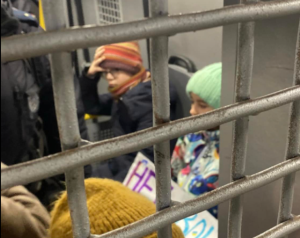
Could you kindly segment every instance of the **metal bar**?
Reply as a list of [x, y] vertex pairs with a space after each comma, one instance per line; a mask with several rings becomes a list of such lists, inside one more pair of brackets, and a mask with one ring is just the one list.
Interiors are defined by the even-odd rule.
[[[151, 80], [152, 84], [153, 106], [153, 114], [154, 126], [159, 126], [164, 124], [170, 122], [170, 105], [169, 84], [168, 61], [168, 36], [159, 36], [150, 39]], [[170, 141], [164, 141], [154, 145], [155, 172], [156, 174], [156, 210], [160, 211], [171, 206], [171, 175], [170, 152]], [[150, 17], [159, 19], [164, 16], [168, 15], [168, 0], [149, 0]], [[157, 232], [158, 238], [172, 238], [172, 229], [171, 224], [162, 228]]]
[[293, 14], [299, 14], [300, 8], [300, 0], [282, 0], [278, 1], [272, 1], [262, 2], [245, 6], [241, 5], [232, 6], [210, 11], [202, 12], [158, 18], [153, 18], [127, 23], [118, 24], [107, 26], [81, 27], [53, 32], [49, 32], [9, 38], [1, 40], [1, 62], [9, 61], [37, 56], [55, 52], [64, 51], [97, 46], [113, 43], [122, 42], [153, 37], [163, 35], [172, 35], [179, 33], [199, 30], [241, 22], [254, 21], [273, 18]]
[[280, 238], [284, 236], [288, 235], [298, 230], [300, 230], [300, 217], [299, 215], [294, 217], [289, 220], [278, 225], [259, 235], [253, 238]]
[[[254, 48], [254, 42], [255, 22], [238, 23], [238, 43], [237, 66], [235, 90], [235, 102], [242, 102], [250, 99], [250, 94], [253, 68]], [[232, 164], [231, 171], [232, 181], [236, 181], [244, 177], [245, 173], [246, 158], [248, 141], [248, 137], [249, 117], [243, 117], [238, 119], [234, 122], [233, 143]], [[242, 220], [243, 209], [242, 198], [243, 197], [239, 196], [232, 199], [230, 203], [228, 225], [228, 237], [237, 238], [241, 238]], [[259, 1], [257, 0], [240, 0], [240, 4], [247, 4]]]
[[[73, 0], [65, 0], [67, 1], [68, 17], [69, 26], [71, 27], [75, 26], [74, 22], [74, 18], [72, 8], [72, 3], [71, 1]], [[78, 76], [80, 75], [80, 71], [78, 59], [78, 53], [79, 52], [75, 51], [73, 52], [72, 53], [72, 62], [73, 60], [76, 75]]]
[[127, 135], [96, 143], [84, 146], [80, 148], [17, 165], [11, 166], [1, 171], [1, 189], [8, 188], [17, 185], [22, 185], [26, 184], [59, 174], [67, 170], [99, 161], [104, 161], [110, 158], [136, 151], [164, 141], [176, 138], [183, 135], [197, 131], [205, 130], [237, 119], [238, 118], [257, 114], [286, 104], [300, 99], [300, 86], [296, 86], [271, 94], [244, 102], [227, 106], [203, 115], [186, 118], [168, 123], [164, 125], [148, 129]]
[[[144, 13], [144, 17], [147, 18], [150, 16], [149, 7], [149, 0], [143, 0], [143, 7]], [[149, 63], [151, 61], [150, 58], [150, 41], [148, 38], [146, 41], [147, 47], [148, 59]]]
[[269, 168], [268, 169], [253, 175], [247, 176], [240, 180], [228, 184], [203, 195], [197, 198], [181, 204], [173, 206], [132, 224], [100, 236], [95, 235], [91, 235], [91, 238], [138, 238], [143, 237], [162, 227], [198, 213], [223, 202], [227, 201], [227, 200], [268, 184], [286, 175], [300, 170], [300, 157], [290, 160]]
[[[62, 149], [64, 151], [79, 147], [81, 143], [81, 139], [79, 130], [75, 98], [74, 77], [72, 67], [71, 54], [64, 52], [50, 54], [55, 104], [60, 137]], [[72, 221], [74, 238], [88, 238], [90, 235], [90, 228], [84, 181], [84, 171], [83, 167], [78, 167], [71, 170], [65, 170], [66, 183], [68, 196], [68, 202]], [[55, 2], [51, 0], [43, 0], [43, 7], [46, 24], [48, 30], [53, 30], [67, 26], [66, 25], [66, 1]]]
[[[300, 154], [300, 100], [294, 102], [291, 106], [291, 110], [289, 130], [288, 140], [287, 144], [286, 159], [288, 160]], [[282, 189], [279, 212], [278, 217], [278, 223], [284, 222], [292, 218], [292, 211], [294, 192], [295, 178], [296, 174], [290, 174], [283, 179]], [[300, 85], [300, 24], [299, 22], [298, 36], [296, 46], [294, 77], [293, 85]]]
[[[74, 2], [77, 14], [78, 23], [80, 26], [84, 26], [85, 25], [85, 21], [83, 9], [82, 2], [81, 0], [75, 0]], [[83, 53], [84, 59], [86, 62], [91, 62], [91, 58], [90, 55], [89, 50], [90, 49], [87, 48], [83, 49]]]

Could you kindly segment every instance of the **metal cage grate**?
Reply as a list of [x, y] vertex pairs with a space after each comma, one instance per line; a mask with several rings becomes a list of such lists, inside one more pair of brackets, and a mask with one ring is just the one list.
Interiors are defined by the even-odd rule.
[[[118, 237], [139, 238], [158, 230], [158, 238], [171, 238], [171, 223], [200, 212], [230, 199], [229, 238], [241, 238], [242, 203], [239, 196], [254, 189], [283, 178], [280, 208], [278, 219], [278, 225], [256, 237], [283, 237], [300, 228], [300, 217], [291, 214], [293, 192], [296, 172], [300, 170], [299, 144], [300, 140], [300, 25], [298, 35], [295, 58], [294, 86], [259, 98], [250, 99], [250, 92], [252, 73], [255, 21], [300, 13], [300, 0], [283, 0], [260, 2], [253, 0], [241, 0], [241, 4], [211, 11], [172, 16], [167, 16], [167, 0], [151, 0], [150, 5], [151, 19], [108, 26], [77, 28], [16, 37], [1, 40], [1, 61], [4, 62], [51, 53], [53, 81], [58, 122], [60, 126], [60, 135], [64, 152], [59, 154], [4, 169], [1, 174], [1, 189], [24, 184], [66, 172], [67, 189], [75, 238], [107, 238]], [[155, 127], [125, 136], [94, 143], [80, 141], [73, 89], [72, 71], [69, 50], [112, 43], [141, 39], [151, 37], [151, 59], [153, 82], [153, 102]], [[238, 39], [238, 56], [235, 93], [236, 103], [203, 115], [169, 122], [168, 100], [168, 36], [176, 33], [200, 30], [239, 22]], [[90, 234], [89, 222], [84, 185], [83, 166], [89, 164], [106, 160], [113, 157], [142, 149], [155, 144], [155, 156], [157, 176], [157, 213], [133, 224], [102, 235]], [[170, 176], [169, 145], [166, 141], [194, 131], [204, 130], [235, 120], [232, 162], [232, 182], [186, 203], [172, 205], [170, 194]], [[286, 161], [261, 172], [249, 176], [245, 176], [245, 146], [247, 142], [248, 116], [272, 109], [291, 102], [290, 121]], [[51, 4], [52, 0], [43, 0], [47, 30], [57, 30], [65, 26], [64, 10], [64, 0]]]
[[104, 25], [109, 24], [122, 22], [122, 16], [121, 5], [121, 1], [119, 0], [97, 0], [98, 12], [99, 19], [99, 23], [100, 25]]

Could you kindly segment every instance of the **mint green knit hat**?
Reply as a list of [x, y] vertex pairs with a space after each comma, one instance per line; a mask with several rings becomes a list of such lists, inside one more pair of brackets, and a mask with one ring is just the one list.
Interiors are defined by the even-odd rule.
[[189, 97], [191, 92], [197, 95], [213, 108], [216, 109], [220, 107], [221, 90], [222, 72], [222, 63], [215, 63], [205, 67], [194, 74], [189, 81], [186, 88], [186, 91]]

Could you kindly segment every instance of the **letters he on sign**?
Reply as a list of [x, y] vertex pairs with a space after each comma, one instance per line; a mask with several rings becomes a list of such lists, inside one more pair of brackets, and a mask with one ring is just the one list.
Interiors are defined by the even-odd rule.
[[[153, 163], [141, 153], [138, 154], [127, 175], [123, 183], [126, 186], [132, 190], [143, 195], [155, 203], [156, 190], [155, 167]], [[200, 213], [177, 222], [176, 224], [181, 228], [186, 238], [218, 238], [218, 222], [208, 211], [204, 211]], [[187, 193], [174, 182], [172, 180], [171, 187], [171, 194], [172, 200], [179, 202], [184, 202], [196, 198], [191, 194]]]

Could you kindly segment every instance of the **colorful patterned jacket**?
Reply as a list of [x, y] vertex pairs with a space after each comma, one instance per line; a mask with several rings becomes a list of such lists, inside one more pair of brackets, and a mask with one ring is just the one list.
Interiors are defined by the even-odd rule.
[[[219, 174], [219, 129], [214, 131], [205, 131], [197, 133], [193, 133], [179, 138], [172, 156], [171, 164], [172, 168], [172, 179], [176, 182], [186, 191], [194, 195], [199, 196], [216, 188]], [[213, 215], [216, 216], [216, 209], [214, 209]]]

